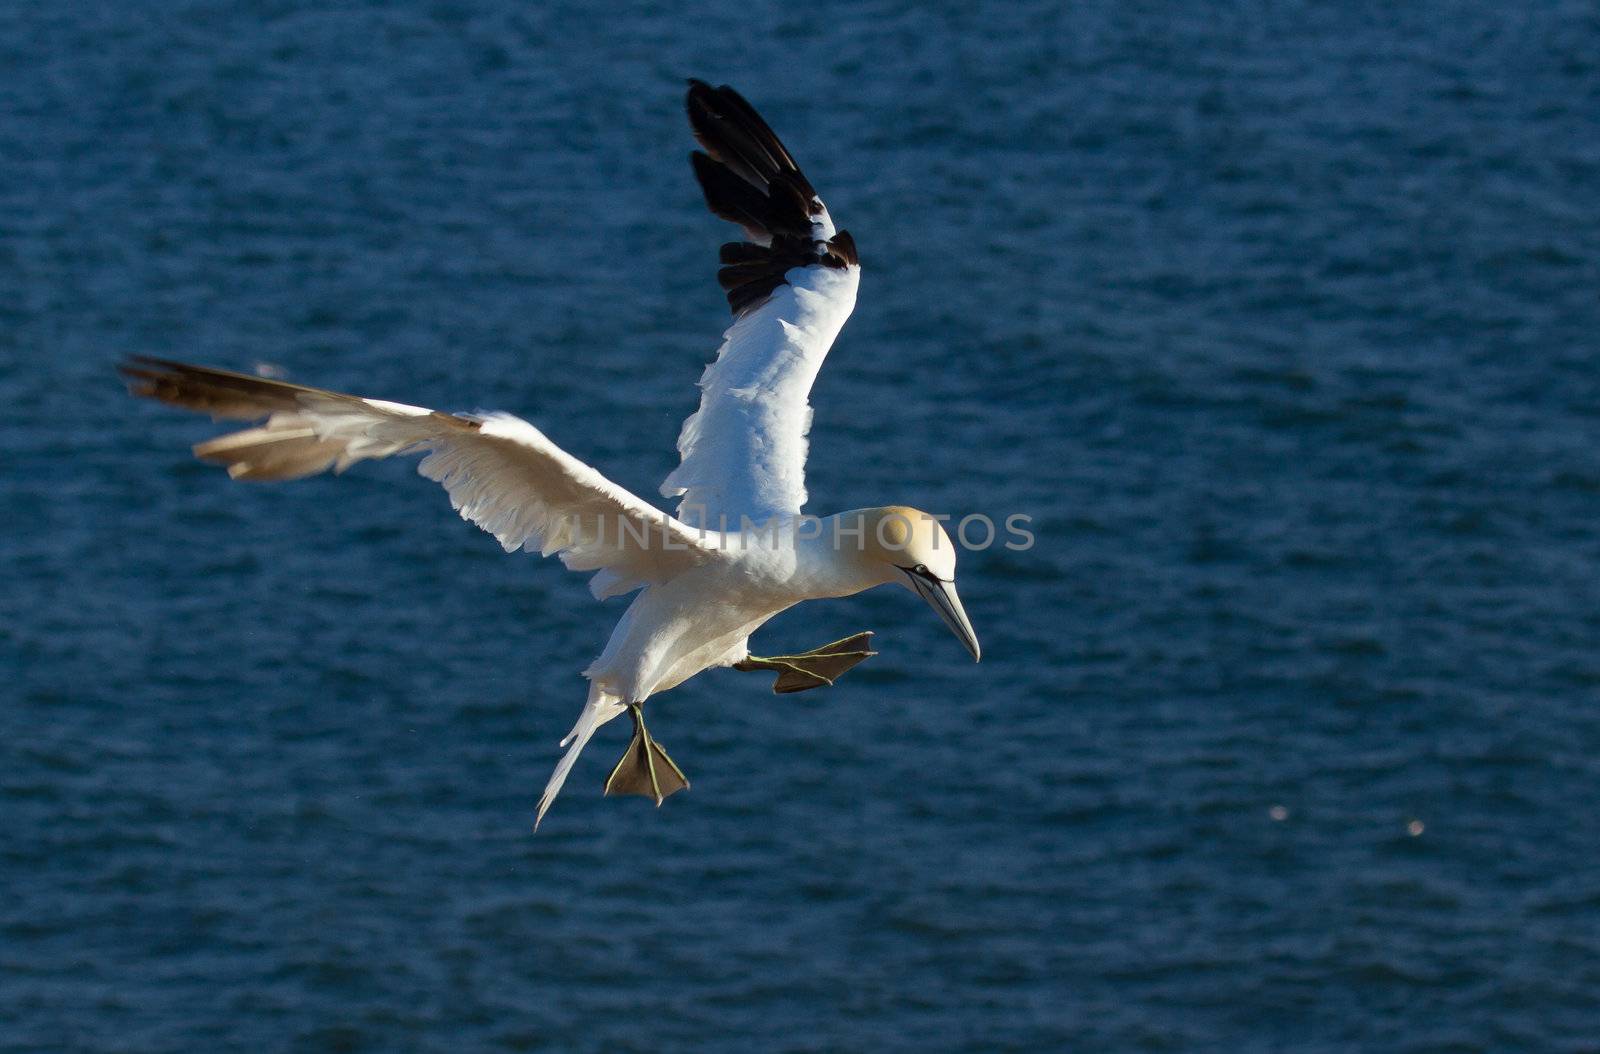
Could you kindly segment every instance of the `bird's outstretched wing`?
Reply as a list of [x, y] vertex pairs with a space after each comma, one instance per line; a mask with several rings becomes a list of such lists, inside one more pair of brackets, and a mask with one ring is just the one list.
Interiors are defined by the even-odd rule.
[[687, 103], [690, 124], [704, 151], [691, 154], [694, 170], [711, 212], [742, 227], [749, 241], [722, 245], [719, 278], [736, 318], [715, 360], [702, 375], [700, 408], [685, 421], [678, 444], [682, 462], [661, 485], [664, 497], [680, 496], [679, 519], [691, 524], [737, 531], [743, 516], [760, 525], [775, 516], [796, 515], [806, 502], [804, 467], [811, 416], [808, 395], [819, 368], [854, 306], [861, 268], [850, 233], [837, 230], [825, 206], [781, 142], [754, 109], [733, 89], [691, 80]]
[[699, 533], [645, 502], [556, 446], [532, 425], [510, 414], [456, 415], [209, 368], [138, 356], [121, 366], [132, 393], [221, 418], [265, 420], [263, 424], [198, 444], [193, 451], [200, 459], [226, 465], [231, 477], [243, 480], [284, 480], [344, 469], [357, 461], [425, 451], [419, 473], [442, 484], [460, 515], [496, 537], [508, 553], [520, 548], [546, 555], [558, 554], [568, 569], [597, 572], [589, 586], [600, 599], [668, 578], [711, 556]]

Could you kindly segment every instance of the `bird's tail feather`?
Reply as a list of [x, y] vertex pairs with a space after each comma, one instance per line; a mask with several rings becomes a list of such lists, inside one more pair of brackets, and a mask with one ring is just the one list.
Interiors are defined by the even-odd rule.
[[557, 796], [582, 750], [599, 727], [623, 713], [627, 708], [619, 697], [606, 692], [596, 685], [591, 685], [589, 698], [576, 724], [560, 744], [567, 749], [552, 774], [538, 804], [535, 826], [536, 831], [548, 809]]

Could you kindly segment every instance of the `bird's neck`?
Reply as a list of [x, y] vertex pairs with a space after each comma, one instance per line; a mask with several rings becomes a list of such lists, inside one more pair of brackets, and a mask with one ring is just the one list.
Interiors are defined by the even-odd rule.
[[838, 514], [819, 520], [820, 528], [814, 533], [808, 530], [797, 535], [796, 548], [798, 579], [809, 596], [817, 599], [852, 595], [892, 580], [893, 569], [879, 560], [869, 559], [864, 551], [860, 529], [861, 520], [858, 514]]

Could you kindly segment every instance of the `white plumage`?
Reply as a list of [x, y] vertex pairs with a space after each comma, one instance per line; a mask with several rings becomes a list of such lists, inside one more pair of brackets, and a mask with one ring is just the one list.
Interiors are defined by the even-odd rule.
[[[700, 381], [701, 401], [679, 436], [681, 463], [662, 485], [662, 494], [681, 498], [676, 518], [656, 508], [559, 448], [534, 426], [510, 414], [458, 415], [141, 356], [123, 366], [133, 393], [229, 419], [264, 420], [263, 424], [196, 445], [196, 456], [224, 464], [236, 480], [280, 480], [345, 469], [360, 460], [423, 452], [419, 472], [442, 485], [460, 515], [493, 535], [505, 549], [559, 556], [569, 569], [594, 573], [589, 586], [597, 599], [638, 591], [600, 656], [586, 668], [590, 694], [538, 806], [541, 820], [590, 737], [609, 720], [632, 711], [635, 739], [607, 783], [608, 791], [649, 794], [657, 801], [688, 783], [642, 724], [642, 702], [709, 667], [739, 664], [777, 670], [781, 692], [824, 684], [871, 653], [832, 646], [768, 661], [749, 656], [747, 636], [775, 614], [802, 600], [846, 595], [894, 581], [926, 597], [976, 657], [978, 646], [954, 591], [953, 545], [933, 518], [898, 506], [827, 517], [813, 533], [794, 530], [806, 499], [804, 475], [812, 382], [855, 304], [860, 272], [853, 239], [839, 230], [779, 139], [736, 92], [692, 81], [687, 105], [692, 127], [706, 153], [694, 155], [694, 168], [712, 212], [741, 225], [750, 241], [723, 246], [720, 279], [737, 317]], [[745, 534], [742, 526], [781, 527]]]
[[776, 516], [797, 515], [807, 502], [804, 473], [812, 411], [807, 397], [824, 359], [855, 304], [860, 266], [837, 269], [813, 266], [797, 270], [759, 309], [748, 311], [726, 331], [721, 349], [700, 380], [702, 395], [699, 409], [685, 421], [678, 443], [681, 463], [662, 484], [662, 496], [679, 498], [678, 517], [688, 523], [738, 530], [742, 516], [758, 524]]

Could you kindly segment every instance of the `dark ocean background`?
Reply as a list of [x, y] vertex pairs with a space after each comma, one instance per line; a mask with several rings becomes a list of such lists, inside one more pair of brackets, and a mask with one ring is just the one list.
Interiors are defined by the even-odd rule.
[[[650, 5], [221, 3], [0, 5], [0, 1047], [7, 1051], [1600, 1050], [1600, 16], [1592, 4], [718, 4], [691, 14]], [[729, 228], [706, 215], [688, 169], [683, 77], [733, 83], [766, 112], [862, 248], [861, 303], [815, 388], [812, 510], [903, 502], [938, 511], [1034, 516], [1035, 548], [965, 555], [960, 584], [986, 656], [977, 666], [916, 598], [888, 590], [791, 612], [756, 637], [757, 649], [793, 651], [870, 627], [883, 653], [830, 690], [777, 699], [764, 678], [717, 670], [653, 702], [651, 725], [695, 783], [662, 807], [598, 794], [627, 723], [601, 733], [537, 837], [532, 810], [615, 617], [554, 563], [504, 555], [403, 462], [287, 485], [241, 486], [187, 456], [206, 421], [125, 397], [112, 365], [130, 352], [207, 362], [444, 408], [517, 411], [635, 492], [653, 497], [727, 315], [712, 272]]]

